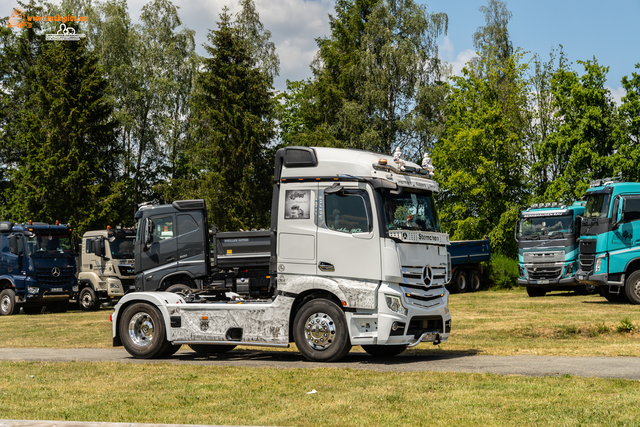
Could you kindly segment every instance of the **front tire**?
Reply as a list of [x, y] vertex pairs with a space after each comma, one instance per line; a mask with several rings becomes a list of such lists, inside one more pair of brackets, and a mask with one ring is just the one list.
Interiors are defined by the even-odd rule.
[[136, 303], [126, 308], [123, 313], [119, 326], [119, 333], [121, 341], [127, 352], [136, 358], [150, 359], [151, 358], [162, 357], [171, 344], [166, 339], [166, 335], [165, 326], [160, 312], [156, 307], [146, 303]]
[[615, 303], [626, 303], [628, 302], [626, 294], [626, 289], [621, 289], [618, 294], [610, 292], [608, 286], [600, 286], [600, 295], [604, 297], [608, 302]]
[[526, 288], [528, 296], [531, 297], [544, 297], [546, 294], [546, 290], [542, 288], [536, 287], [527, 286]]
[[87, 286], [81, 290], [79, 296], [78, 300], [79, 304], [81, 310], [86, 311], [96, 311], [99, 307], [96, 296], [95, 292], [91, 287]]
[[407, 347], [406, 343], [405, 345], [362, 345], [363, 350], [372, 356], [377, 357], [392, 357], [397, 355], [403, 352]]
[[189, 286], [185, 284], [176, 284], [169, 286], [166, 290], [166, 292], [170, 292], [177, 293], [184, 292], [192, 290], [193, 289]]
[[8, 316], [14, 314], [16, 306], [15, 303], [15, 292], [11, 289], [5, 289], [0, 292], [0, 316]]
[[330, 300], [322, 299], [315, 299], [306, 303], [295, 316], [293, 331], [294, 340], [299, 351], [309, 360], [319, 362], [332, 362], [340, 359], [347, 355], [351, 347], [345, 315], [339, 306]]
[[628, 277], [625, 283], [625, 292], [626, 296], [630, 303], [637, 305], [640, 304], [640, 271], [635, 271]]

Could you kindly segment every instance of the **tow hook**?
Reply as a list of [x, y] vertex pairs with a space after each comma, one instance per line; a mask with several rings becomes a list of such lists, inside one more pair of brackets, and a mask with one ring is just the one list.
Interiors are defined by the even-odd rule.
[[433, 345], [439, 345], [441, 343], [441, 339], [440, 334], [436, 334], [435, 340], [433, 341]]

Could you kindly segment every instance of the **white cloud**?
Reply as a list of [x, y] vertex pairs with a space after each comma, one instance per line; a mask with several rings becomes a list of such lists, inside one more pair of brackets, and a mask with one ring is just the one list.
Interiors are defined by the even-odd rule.
[[453, 43], [449, 37], [445, 35], [443, 42], [438, 47], [439, 57], [452, 67], [452, 75], [459, 76], [463, 67], [473, 58], [477, 56], [475, 51], [468, 49], [461, 51], [456, 54], [455, 48]]
[[623, 87], [619, 87], [616, 89], [606, 86], [605, 88], [609, 90], [611, 93], [613, 99], [617, 106], [620, 106], [622, 102], [621, 103], [621, 98], [625, 96], [626, 96], [626, 91]]

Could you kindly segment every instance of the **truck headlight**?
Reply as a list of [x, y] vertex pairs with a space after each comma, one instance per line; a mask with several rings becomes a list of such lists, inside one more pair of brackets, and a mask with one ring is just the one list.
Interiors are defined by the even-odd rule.
[[401, 314], [406, 316], [407, 312], [407, 310], [403, 305], [401, 299], [397, 296], [389, 295], [385, 295], [385, 300], [388, 307], [391, 311]]
[[602, 259], [605, 258], [601, 256], [596, 259], [595, 266], [594, 268], [595, 272], [599, 271], [601, 267]]
[[569, 276], [573, 273], [573, 269], [574, 265], [572, 264], [567, 265], [565, 275], [565, 276]]
[[115, 283], [110, 283], [110, 289], [115, 290], [120, 290], [120, 288], [119, 284]]
[[34, 294], [38, 294], [39, 292], [39, 288], [37, 287], [27, 287], [28, 293]]
[[78, 292], [79, 290], [79, 286], [77, 285], [73, 286], [72, 287], [72, 292]]

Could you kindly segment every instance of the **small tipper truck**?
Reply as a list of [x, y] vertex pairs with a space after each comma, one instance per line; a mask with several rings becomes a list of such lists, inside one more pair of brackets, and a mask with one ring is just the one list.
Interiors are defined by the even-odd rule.
[[1, 221], [0, 226], [0, 315], [6, 316], [19, 313], [20, 307], [27, 314], [40, 313], [45, 306], [51, 312], [67, 312], [69, 305], [69, 299], [75, 299], [78, 292], [76, 272], [77, 245], [69, 225], [51, 225], [43, 223], [16, 224], [9, 221]]
[[[427, 161], [425, 167], [394, 157], [361, 151], [328, 148], [286, 147], [276, 153], [270, 230], [220, 233], [214, 230], [210, 239], [204, 200], [177, 201], [170, 205], [148, 207], [139, 211], [136, 244], [136, 291], [121, 298], [112, 316], [114, 346], [122, 345], [135, 358], [155, 358], [173, 354], [183, 343], [202, 354], [227, 352], [237, 345], [287, 347], [294, 341], [302, 355], [313, 361], [335, 361], [345, 356], [353, 345], [360, 345], [371, 355], [395, 355], [424, 341], [436, 344], [448, 340], [451, 326], [446, 285], [450, 278], [447, 234], [442, 233], [432, 195], [439, 190]], [[182, 285], [178, 292], [147, 292], [166, 288], [165, 280], [172, 286]]]
[[593, 181], [584, 196], [586, 205], [581, 228], [580, 247], [580, 269], [575, 276], [582, 283], [598, 286], [601, 295], [611, 302], [629, 302], [640, 305], [640, 183], [622, 182], [613, 178]]
[[580, 229], [580, 217], [585, 210], [585, 201], [577, 201], [570, 205], [565, 205], [557, 202], [535, 204], [526, 210], [520, 213], [520, 219], [516, 222], [515, 238], [518, 243], [518, 268], [519, 272], [518, 285], [526, 287], [527, 292], [530, 297], [540, 297], [553, 290], [574, 290], [582, 294], [588, 293], [587, 287], [577, 281], [575, 275], [578, 270], [578, 264]]
[[478, 291], [482, 286], [482, 280], [481, 276], [482, 268], [481, 262], [489, 262], [491, 258], [490, 238], [486, 237], [480, 240], [451, 241], [448, 250], [451, 259], [452, 275], [452, 280], [447, 286], [450, 291], [455, 293], [472, 292]]
[[108, 226], [106, 230], [89, 231], [84, 234], [82, 241], [82, 248], [79, 278], [79, 294], [78, 303], [81, 309], [87, 311], [96, 310], [102, 305], [115, 305], [124, 294], [135, 289], [134, 281], [135, 277], [134, 264], [134, 242], [136, 233], [136, 229], [112, 229]]

